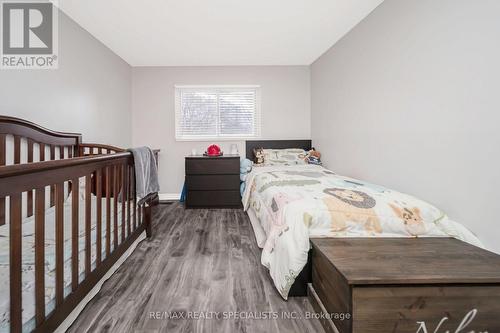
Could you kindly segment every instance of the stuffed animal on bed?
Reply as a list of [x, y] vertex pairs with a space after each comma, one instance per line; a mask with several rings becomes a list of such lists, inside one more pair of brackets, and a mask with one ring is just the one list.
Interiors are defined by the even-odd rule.
[[257, 166], [262, 166], [264, 163], [264, 149], [262, 148], [255, 148], [254, 151], [254, 165]]
[[252, 169], [253, 162], [251, 160], [247, 159], [242, 159], [240, 162], [240, 182], [241, 180], [240, 188], [240, 192], [243, 197], [243, 195], [246, 185], [246, 179], [248, 174]]
[[312, 148], [307, 154], [305, 160], [308, 164], [321, 165], [322, 165], [321, 158], [321, 154], [320, 152], [315, 150], [315, 148]]
[[242, 159], [240, 162], [240, 174], [246, 174], [250, 172], [252, 168], [253, 163], [251, 160], [247, 159]]

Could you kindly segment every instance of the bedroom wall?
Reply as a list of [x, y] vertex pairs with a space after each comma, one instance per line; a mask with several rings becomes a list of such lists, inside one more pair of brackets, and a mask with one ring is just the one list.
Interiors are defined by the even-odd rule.
[[[175, 194], [180, 193], [184, 179], [184, 158], [193, 148], [202, 153], [211, 142], [176, 142], [175, 137], [175, 118], [174, 85], [179, 84], [207, 85], [212, 84], [256, 84], [261, 85], [262, 139], [310, 139], [310, 72], [308, 66], [247, 66], [245, 67], [134, 67], [132, 71], [133, 83], [132, 93], [133, 135], [133, 144], [137, 146], [146, 145], [161, 149], [159, 174], [162, 193]], [[245, 154], [244, 141], [213, 141], [227, 151], [232, 143], [238, 144], [241, 156]]]
[[59, 15], [59, 68], [55, 70], [0, 70], [0, 114], [23, 118], [34, 122], [53, 130], [76, 132], [82, 133], [85, 142], [99, 142], [128, 147], [131, 143], [131, 111], [130, 106], [131, 84], [131, 69], [129, 65], [60, 11]]
[[500, 116], [500, 45], [498, 41], [500, 29], [500, 2], [493, 0], [472, 1], [462, 0], [387, 0], [338, 43], [311, 65], [312, 133], [313, 143], [322, 151], [326, 165], [339, 173], [378, 183], [415, 195], [436, 205], [477, 234], [487, 247], [500, 253], [500, 221], [498, 213], [500, 180], [499, 132]]

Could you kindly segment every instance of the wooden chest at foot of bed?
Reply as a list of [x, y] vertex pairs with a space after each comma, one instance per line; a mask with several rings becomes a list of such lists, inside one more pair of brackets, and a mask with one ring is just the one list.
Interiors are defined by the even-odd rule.
[[362, 239], [356, 238], [338, 239], [312, 239], [313, 250], [312, 261], [312, 280], [313, 294], [322, 304], [323, 310], [331, 320], [340, 333], [431, 332], [500, 332], [500, 256], [455, 239], [447, 238], [390, 238]]

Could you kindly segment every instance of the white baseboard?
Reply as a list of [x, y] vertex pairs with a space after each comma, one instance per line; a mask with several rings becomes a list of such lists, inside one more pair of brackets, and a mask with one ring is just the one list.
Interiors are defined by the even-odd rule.
[[178, 201], [180, 198], [180, 193], [160, 193], [158, 194], [160, 202], [161, 201]]

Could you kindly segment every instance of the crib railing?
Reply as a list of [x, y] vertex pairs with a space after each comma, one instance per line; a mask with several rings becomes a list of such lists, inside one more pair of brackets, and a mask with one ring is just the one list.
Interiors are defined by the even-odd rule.
[[[125, 152], [126, 150], [118, 147], [109, 145], [92, 143], [80, 143], [78, 146], [79, 152], [79, 156], [91, 156], [105, 154], [112, 154], [120, 152]], [[155, 156], [157, 165], [158, 165], [158, 157], [160, 150], [158, 149], [154, 149], [153, 152]]]
[[111, 154], [121, 152], [125, 152], [126, 150], [125, 149], [110, 145], [101, 144], [93, 143], [81, 143], [79, 146], [79, 156], [89, 156], [105, 154]]
[[[22, 332], [22, 316], [23, 303], [22, 288], [22, 274], [23, 264], [22, 241], [23, 205], [32, 205], [35, 227], [34, 239], [35, 249], [34, 267], [35, 275], [35, 307], [36, 331], [52, 331], [60, 324], [140, 234], [144, 229], [151, 236], [151, 206], [157, 200], [157, 196], [152, 195], [138, 202], [135, 196], [135, 180], [132, 154], [128, 152], [108, 152], [107, 147], [95, 147], [100, 154], [88, 154], [96, 156], [79, 157], [50, 161], [11, 165], [0, 167], [0, 199], [8, 204], [5, 209], [8, 216], [10, 244], [10, 332]], [[45, 300], [45, 213], [48, 206], [46, 200], [52, 200], [55, 211], [55, 309], [46, 315]], [[71, 227], [71, 290], [65, 294], [64, 267], [64, 228]], [[81, 231], [84, 231], [84, 273], [79, 273], [79, 260]], [[71, 200], [71, 223], [65, 223], [64, 209], [69, 196]], [[92, 217], [95, 222], [95, 245], [91, 241]], [[84, 215], [84, 229], [80, 230], [79, 216]], [[93, 246], [95, 249], [95, 265], [93, 265], [91, 255]], [[83, 199], [83, 214], [78, 210]], [[45, 194], [54, 192], [53, 198]], [[25, 199], [30, 192], [31, 201]]]

